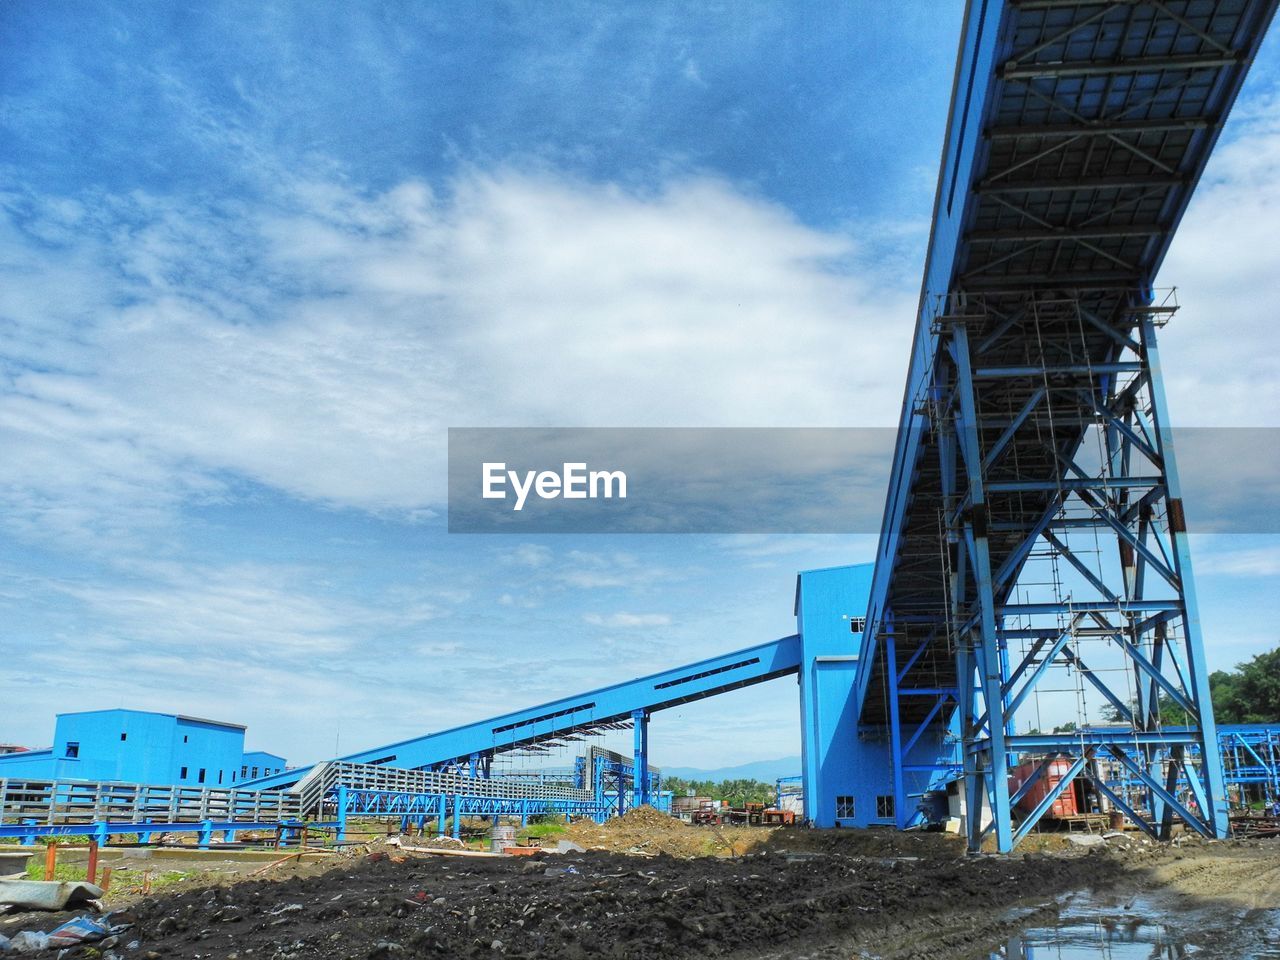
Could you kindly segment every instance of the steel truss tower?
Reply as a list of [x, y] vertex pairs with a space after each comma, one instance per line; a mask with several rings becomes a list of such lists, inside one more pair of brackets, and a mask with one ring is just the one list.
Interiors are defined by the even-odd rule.
[[[975, 848], [994, 830], [998, 849], [1009, 850], [1080, 777], [1151, 836], [1168, 837], [1175, 818], [1208, 837], [1227, 835], [1226, 799], [1191, 573], [1186, 528], [1161, 379], [1156, 330], [1175, 308], [1136, 294], [1113, 304], [1106, 295], [1031, 294], [1011, 310], [981, 297], [952, 297], [935, 321], [939, 344], [931, 382], [929, 413], [939, 461], [950, 603], [946, 638], [956, 658], [970, 844]], [[1081, 723], [1057, 734], [1017, 734], [1033, 725], [1021, 720], [1050, 676], [1075, 686], [1108, 712], [1116, 725], [1101, 729]], [[1007, 774], [1019, 753], [1036, 756], [1034, 772], [1010, 790]], [[1028, 794], [1040, 799], [1015, 828], [1010, 809]], [[1117, 769], [1142, 789], [1123, 793], [1109, 782]], [[989, 540], [995, 534], [1004, 542], [1001, 561], [994, 565]], [[1051, 768], [1056, 774], [1051, 790], [1035, 789]], [[1110, 322], [1102, 322], [1097, 310], [1110, 309]]]

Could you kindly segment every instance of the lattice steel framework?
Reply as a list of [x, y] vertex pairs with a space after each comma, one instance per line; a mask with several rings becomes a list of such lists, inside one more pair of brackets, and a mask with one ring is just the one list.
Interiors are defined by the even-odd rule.
[[[1227, 807], [1192, 581], [1185, 523], [1160, 376], [1156, 323], [1172, 308], [1150, 305], [1138, 294], [1116, 311], [1117, 322], [1098, 326], [1087, 319], [1098, 306], [1093, 298], [1032, 294], [1010, 315], [980, 297], [952, 297], [936, 320], [939, 344], [930, 403], [942, 488], [950, 603], [947, 634], [956, 656], [971, 845], [994, 829], [1000, 849], [1010, 848], [1081, 774], [1148, 832], [1168, 837], [1175, 815], [1206, 836], [1227, 835]], [[1010, 797], [1006, 772], [1018, 750], [1019, 717], [1046, 677], [1071, 675], [1136, 736], [1073, 731], [1036, 751], [1037, 768]], [[1137, 810], [1113, 792], [1091, 763], [1101, 749], [1146, 788], [1146, 808]], [[1010, 809], [1031, 793], [1045, 770], [1065, 757], [1072, 765], [1015, 828]], [[1021, 358], [1002, 357], [1000, 328], [1015, 318], [1034, 334], [1019, 338]], [[1161, 705], [1172, 706], [1183, 729], [1164, 732]], [[991, 538], [1014, 536], [993, 561]], [[1092, 335], [1102, 330], [1111, 347], [1095, 351]], [[1177, 791], [1180, 779], [1189, 785], [1190, 802]]]
[[[1179, 819], [1202, 834], [1226, 835], [1225, 797], [1155, 336], [1168, 314], [1154, 296], [1153, 280], [1276, 6], [1276, 0], [972, 0], [968, 5], [903, 413], [868, 616], [868, 641], [857, 681], [863, 727], [887, 726], [895, 757], [894, 788], [900, 825], [910, 817], [908, 746], [934, 724], [960, 725], [970, 844], [976, 849], [993, 832], [998, 849], [1008, 850], [1079, 776], [1097, 780], [1098, 791], [1142, 826], [1164, 836]], [[1094, 732], [1019, 735], [1039, 696], [1073, 697]], [[1108, 795], [1096, 762], [1103, 757], [1129, 771], [1146, 791], [1142, 808]], [[1044, 797], [1040, 771], [1065, 757], [1070, 772]], [[1006, 776], [1012, 765], [1031, 761], [1038, 775], [1011, 792]], [[1097, 730], [1104, 709], [1121, 727]], [[1186, 714], [1187, 729], [1166, 729]]]

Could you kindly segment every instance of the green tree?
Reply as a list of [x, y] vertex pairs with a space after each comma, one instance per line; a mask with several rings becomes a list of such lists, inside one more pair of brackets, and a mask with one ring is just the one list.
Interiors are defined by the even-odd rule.
[[707, 780], [697, 781], [676, 777], [663, 777], [663, 788], [673, 791], [674, 795], [680, 796], [687, 795], [691, 789], [694, 795], [708, 797], [715, 800], [728, 800], [732, 806], [739, 806], [749, 802], [773, 803], [776, 785], [752, 779], [731, 779], [719, 782]]
[[[1162, 692], [1157, 701], [1157, 713], [1163, 726], [1178, 726], [1187, 725], [1189, 718], [1187, 712], [1166, 693]], [[1121, 715], [1118, 709], [1110, 705], [1103, 710], [1103, 720], [1114, 723], [1127, 722]], [[1136, 704], [1130, 704], [1130, 710], [1136, 710]]]
[[1251, 723], [1280, 722], [1280, 648], [1253, 657], [1246, 663], [1239, 664], [1231, 673], [1217, 672], [1210, 677], [1216, 719], [1226, 723]]
[[[1216, 671], [1209, 676], [1210, 692], [1216, 720], [1221, 723], [1251, 723], [1280, 722], [1280, 647], [1269, 652], [1261, 654], [1229, 671]], [[1161, 692], [1156, 705], [1162, 725], [1179, 726], [1189, 724], [1189, 714], [1165, 692]], [[1116, 708], [1109, 706], [1101, 714], [1107, 722], [1122, 722], [1122, 717]]]

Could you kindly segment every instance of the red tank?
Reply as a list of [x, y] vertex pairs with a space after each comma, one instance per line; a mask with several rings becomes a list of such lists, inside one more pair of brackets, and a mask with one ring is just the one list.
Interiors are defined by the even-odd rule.
[[[1070, 770], [1073, 762], [1067, 758], [1059, 758], [1050, 762], [1048, 767], [1018, 803], [1018, 809], [1030, 814], [1057, 785]], [[1044, 816], [1058, 819], [1076, 816], [1079, 812], [1074, 784], [1056, 799]], [[1037, 760], [1024, 763], [1015, 768], [1010, 777], [1011, 791], [1016, 792], [1035, 772], [1043, 761]]]

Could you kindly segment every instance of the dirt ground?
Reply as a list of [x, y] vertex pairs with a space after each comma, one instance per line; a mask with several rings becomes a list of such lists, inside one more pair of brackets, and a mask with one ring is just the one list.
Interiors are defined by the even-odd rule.
[[[690, 827], [643, 810], [603, 826], [576, 823], [565, 835], [587, 851], [497, 858], [412, 854], [383, 844], [317, 865], [284, 864], [263, 878], [230, 878], [194, 889], [173, 888], [156, 897], [123, 897], [135, 923], [118, 941], [67, 954], [70, 958], [278, 960], [416, 957], [605, 958], [736, 958], [740, 960], [986, 958], [1018, 927], [1040, 921], [1074, 896], [1106, 896], [1122, 910], [1137, 897], [1161, 896], [1171, 916], [1197, 917], [1198, 930], [1280, 909], [1280, 842], [1272, 840], [1157, 845], [1132, 837], [1082, 847], [1055, 838], [1040, 845], [1060, 849], [967, 857], [957, 838], [941, 834]], [[24, 928], [50, 930], [60, 918], [31, 914], [0, 920], [0, 931], [9, 936]]]

